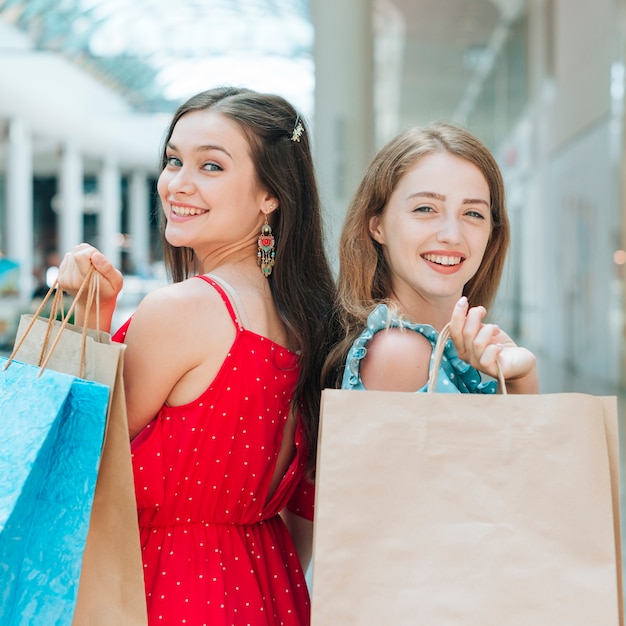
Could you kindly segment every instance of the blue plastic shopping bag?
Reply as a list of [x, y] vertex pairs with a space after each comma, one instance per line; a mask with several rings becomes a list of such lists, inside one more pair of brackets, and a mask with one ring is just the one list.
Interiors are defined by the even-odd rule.
[[30, 625], [63, 626], [71, 624], [78, 590], [83, 552], [87, 535], [105, 429], [109, 392], [107, 386], [51, 370], [40, 371], [38, 367], [14, 361], [4, 370], [7, 360], [0, 357], [0, 623], [4, 626]]

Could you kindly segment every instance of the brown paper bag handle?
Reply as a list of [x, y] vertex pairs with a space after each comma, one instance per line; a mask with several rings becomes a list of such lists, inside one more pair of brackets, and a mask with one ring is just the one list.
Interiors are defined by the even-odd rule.
[[[86, 317], [90, 313], [95, 299], [97, 328], [99, 332], [99, 275], [91, 265], [89, 270], [79, 288], [68, 311], [63, 317], [59, 331], [46, 356], [44, 356], [56, 316], [62, 301], [62, 292], [56, 279], [43, 299], [25, 331], [8, 358], [3, 369], [6, 370], [15, 357], [43, 310], [52, 293], [55, 292], [51, 313], [48, 319], [48, 325], [39, 360], [40, 376], [47, 365], [54, 351], [60, 340], [62, 333], [68, 325], [71, 317], [84, 290], [88, 289], [86, 308]], [[83, 374], [86, 347], [87, 326], [84, 325], [82, 331], [82, 340], [78, 376], [82, 378]]]
[[[439, 334], [433, 353], [433, 361], [429, 376], [427, 391], [428, 393], [432, 393], [436, 392], [436, 388], [439, 369], [447, 341], [450, 337], [450, 325], [449, 323], [444, 326]], [[507, 391], [504, 377], [500, 365], [499, 361], [496, 362], [498, 379], [502, 394], [506, 395]]]

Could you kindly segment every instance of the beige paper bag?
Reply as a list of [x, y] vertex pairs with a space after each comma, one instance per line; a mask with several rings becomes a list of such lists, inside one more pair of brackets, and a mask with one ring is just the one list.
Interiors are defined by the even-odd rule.
[[616, 626], [623, 623], [616, 399], [579, 394], [487, 395], [325, 390], [323, 396], [316, 490], [312, 593], [312, 626], [367, 626], [423, 624], [427, 626]]
[[[84, 556], [77, 602], [73, 623], [77, 626], [147, 626], [147, 614], [127, 419], [123, 382], [123, 353], [126, 346], [111, 341], [109, 334], [90, 330], [83, 335], [83, 328], [65, 324], [61, 337], [45, 366], [50, 369], [67, 373], [108, 385], [111, 391], [105, 438]], [[13, 358], [29, 364], [41, 365], [43, 358], [54, 344], [63, 323], [32, 315], [23, 315], [17, 333], [16, 348], [27, 329], [28, 334]]]

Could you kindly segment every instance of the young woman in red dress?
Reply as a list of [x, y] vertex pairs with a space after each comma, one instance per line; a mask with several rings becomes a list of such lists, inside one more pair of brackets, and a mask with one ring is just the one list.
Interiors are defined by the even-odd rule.
[[[330, 321], [335, 289], [324, 249], [321, 216], [308, 133], [297, 111], [281, 97], [235, 88], [217, 88], [196, 95], [178, 109], [170, 125], [162, 155], [158, 191], [161, 200], [164, 259], [174, 282], [149, 294], [114, 338], [125, 342], [125, 385], [150, 625], [307, 625], [310, 611], [305, 573], [311, 554], [313, 495], [312, 474], [315, 460], [322, 363], [335, 339]], [[92, 263], [100, 275], [100, 316], [111, 319], [123, 277], [99, 251], [84, 243], [66, 256], [60, 269], [60, 284], [65, 290], [74, 292]]]

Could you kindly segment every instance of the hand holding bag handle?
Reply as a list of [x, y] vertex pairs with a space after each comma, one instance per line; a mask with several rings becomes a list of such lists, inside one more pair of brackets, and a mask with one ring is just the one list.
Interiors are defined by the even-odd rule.
[[[52, 345], [46, 355], [46, 350], [57, 314], [62, 307], [63, 293], [56, 280], [43, 299], [21, 338], [16, 342], [15, 346], [4, 367], [5, 371], [12, 362], [40, 316], [52, 293], [55, 293], [48, 322], [46, 334], [42, 344], [38, 364], [40, 368], [40, 375], [48, 364], [52, 355], [60, 340], [63, 332], [67, 327], [78, 302], [85, 289], [88, 289], [86, 308], [87, 312], [91, 311], [95, 298], [97, 332], [99, 329], [99, 281], [98, 274], [92, 265], [80, 287], [67, 313], [63, 315], [60, 328]], [[82, 339], [78, 375], [79, 379], [83, 377], [87, 334], [87, 329], [85, 325], [82, 330]]]
[[[438, 375], [441, 362], [445, 349], [446, 344], [450, 336], [450, 323], [447, 323], [442, 329], [439, 334], [433, 353], [432, 365], [429, 374], [427, 393], [432, 393], [436, 392]], [[499, 361], [496, 361], [498, 380], [502, 394], [506, 396], [507, 392], [504, 376]]]

